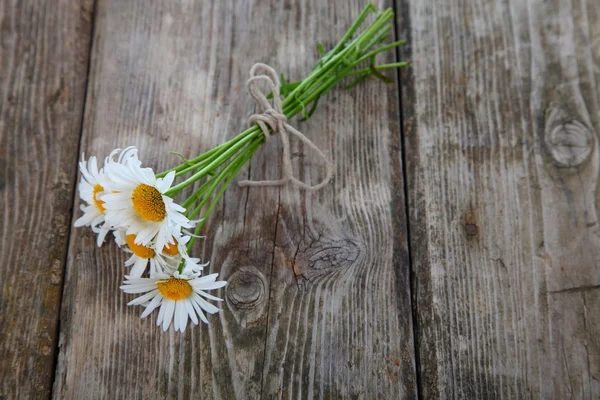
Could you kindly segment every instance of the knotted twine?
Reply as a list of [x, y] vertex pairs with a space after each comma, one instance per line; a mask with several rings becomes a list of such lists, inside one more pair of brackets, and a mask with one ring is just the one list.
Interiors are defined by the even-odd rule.
[[[278, 133], [281, 139], [283, 150], [283, 178], [278, 180], [271, 180], [255, 181], [245, 180], [238, 183], [241, 187], [252, 186], [280, 186], [290, 182], [301, 188], [311, 192], [321, 189], [329, 182], [333, 174], [333, 166], [325, 154], [309, 139], [302, 133], [287, 123], [287, 118], [283, 113], [280, 95], [280, 81], [274, 69], [264, 63], [255, 63], [250, 71], [250, 77], [246, 84], [248, 92], [258, 106], [260, 112], [251, 116], [248, 121], [249, 125], [257, 124], [265, 137], [265, 141], [269, 141], [270, 135]], [[290, 152], [289, 134], [293, 134], [316, 153], [323, 162], [326, 169], [326, 177], [316, 185], [312, 186], [294, 177]], [[261, 90], [257, 84], [262, 81], [266, 83], [269, 91], [273, 94], [273, 105], [269, 102], [265, 94]]]

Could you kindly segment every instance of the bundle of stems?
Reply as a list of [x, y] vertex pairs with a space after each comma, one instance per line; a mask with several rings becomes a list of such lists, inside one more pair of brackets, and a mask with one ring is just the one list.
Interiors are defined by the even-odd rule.
[[[375, 59], [378, 54], [402, 45], [405, 41], [397, 41], [387, 44], [382, 44], [392, 35], [394, 13], [390, 8], [379, 13], [373, 4], [368, 4], [334, 48], [326, 52], [321, 44], [317, 45], [320, 57], [309, 75], [301, 81], [286, 83], [283, 73], [281, 89], [283, 114], [289, 119], [300, 113], [307, 120], [315, 111], [321, 97], [342, 81], [349, 80], [345, 88], [350, 88], [371, 75], [387, 83], [392, 82], [380, 71], [404, 67], [408, 64], [404, 62], [376, 65]], [[265, 141], [265, 137], [258, 125], [253, 125], [232, 139], [192, 159], [185, 159], [182, 155], [183, 163], [156, 176], [163, 177], [173, 170], [176, 177], [189, 176], [166, 192], [167, 196], [174, 197], [187, 187], [200, 184], [182, 204], [189, 219], [201, 219], [195, 229], [195, 237], [199, 235], [206, 221], [222, 195], [239, 171], [252, 157], [256, 151]], [[371, 14], [376, 18], [360, 33], [357, 33]], [[194, 236], [187, 244], [188, 252], [192, 248], [195, 238]], [[180, 273], [183, 268], [183, 262], [178, 269]]]

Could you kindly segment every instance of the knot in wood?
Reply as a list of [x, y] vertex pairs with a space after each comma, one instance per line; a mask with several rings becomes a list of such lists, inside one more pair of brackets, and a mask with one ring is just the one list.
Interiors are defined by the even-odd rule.
[[317, 247], [309, 259], [310, 267], [317, 270], [324, 270], [334, 268], [341, 268], [349, 265], [358, 258], [359, 250], [355, 243], [349, 240], [342, 240], [330, 243], [321, 247]]
[[310, 246], [301, 257], [301, 262], [298, 267], [304, 277], [309, 280], [331, 273], [341, 269], [348, 268], [356, 262], [360, 255], [361, 251], [359, 246], [355, 241], [347, 239], [339, 239], [341, 240], [319, 242]]
[[467, 223], [465, 226], [465, 228], [467, 235], [472, 236], [474, 236], [478, 234], [479, 229], [477, 225], [471, 223]]
[[466, 211], [463, 216], [463, 222], [464, 230], [469, 240], [474, 240], [478, 237], [480, 229], [478, 223], [478, 212], [477, 208], [473, 208]]
[[553, 159], [559, 166], [566, 167], [576, 167], [582, 164], [590, 155], [594, 146], [594, 140], [592, 132], [585, 125], [578, 121], [570, 121], [561, 123], [555, 126], [546, 137], [546, 144]]
[[227, 298], [232, 305], [239, 309], [247, 309], [254, 308], [263, 301], [266, 291], [266, 285], [264, 280], [258, 271], [253, 268], [246, 268], [237, 271], [230, 277], [226, 294]]

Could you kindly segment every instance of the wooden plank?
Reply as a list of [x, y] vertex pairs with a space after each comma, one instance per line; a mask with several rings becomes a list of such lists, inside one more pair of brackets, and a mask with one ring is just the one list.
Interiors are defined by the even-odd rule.
[[423, 398], [596, 398], [600, 395], [598, 301], [600, 293], [600, 232], [598, 222], [599, 133], [600, 129], [599, 86], [600, 34], [598, 2], [564, 0], [512, 2], [490, 0], [482, 2], [447, 1], [442, 8], [433, 1], [400, 1], [399, 25], [410, 44], [404, 57], [412, 59], [412, 67], [404, 76], [403, 94], [409, 198], [411, 247], [417, 315], [416, 328]]
[[[98, 251], [91, 233], [82, 229], [72, 233], [61, 325], [61, 347], [54, 395], [58, 398], [272, 398], [340, 397], [371, 398], [378, 393], [385, 398], [415, 396], [411, 317], [408, 295], [408, 270], [404, 214], [391, 212], [402, 202], [397, 89], [372, 80], [352, 92], [334, 91], [309, 122], [298, 124], [321, 147], [330, 149], [338, 167], [334, 183], [311, 198], [294, 188], [230, 188], [206, 227], [207, 239], [200, 246], [211, 270], [230, 282], [221, 292], [224, 310], [209, 326], [191, 327], [182, 335], [154, 328], [155, 315], [139, 321], [140, 310], [125, 306], [130, 297], [119, 293], [124, 258], [112, 243]], [[338, 39], [364, 6], [361, 0], [328, 5], [316, 0], [283, 3], [278, 1], [200, 2], [182, 4], [141, 1], [129, 2], [98, 1], [90, 86], [82, 145], [87, 153], [104, 154], [114, 147], [135, 144], [148, 164], [161, 170], [177, 161], [166, 153], [175, 149], [189, 156], [210, 148], [241, 131], [255, 108], [244, 88], [251, 64], [265, 61], [292, 79], [306, 76], [315, 60], [317, 40], [328, 46]], [[256, 180], [279, 176], [280, 149], [276, 138], [256, 156], [246, 176]], [[316, 180], [321, 168], [295, 144], [296, 163], [303, 176]]]
[[[287, 398], [416, 398], [416, 383], [409, 289], [405, 207], [400, 150], [399, 100], [396, 84], [388, 86], [376, 81], [369, 81], [352, 90], [335, 92], [324, 100], [324, 110], [299, 127], [313, 137], [321, 148], [327, 148], [336, 164], [335, 178], [325, 190], [309, 196], [293, 187], [282, 188], [278, 216], [276, 247], [271, 272], [268, 330], [263, 378], [263, 396]], [[330, 47], [343, 35], [348, 24], [364, 8], [364, 1], [331, 4], [315, 1], [305, 5], [295, 5], [289, 12], [302, 14], [311, 11], [302, 18], [310, 21], [293, 32], [301, 42], [312, 44], [325, 39]], [[290, 60], [290, 65], [304, 64], [305, 70], [310, 64], [292, 50], [279, 60]], [[314, 163], [300, 172], [305, 179], [317, 180], [318, 169]], [[379, 62], [395, 62], [393, 53], [381, 58]], [[304, 158], [308, 155], [299, 148], [294, 150]], [[340, 21], [332, 26], [321, 21]], [[393, 5], [385, 2], [378, 7]]]
[[91, 2], [63, 0], [46, 5], [33, 1], [0, 1], [0, 205], [0, 224], [2, 228], [0, 239], [0, 339], [0, 399], [49, 397], [52, 383], [60, 298], [70, 221], [79, 140], [85, 93], [91, 24]]

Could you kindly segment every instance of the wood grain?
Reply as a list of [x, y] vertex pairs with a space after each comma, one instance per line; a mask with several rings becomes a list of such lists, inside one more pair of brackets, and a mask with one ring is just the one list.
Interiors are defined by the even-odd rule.
[[[409, 289], [407, 239], [406, 241], [398, 107], [398, 94], [394, 84], [387, 87], [379, 82], [369, 81], [350, 91], [338, 90], [324, 100], [324, 111], [299, 126], [305, 132], [313, 133], [319, 147], [329, 149], [336, 166], [335, 178], [329, 186], [311, 197], [293, 187], [286, 187], [281, 192], [269, 304], [269, 314], [263, 380], [263, 396], [287, 398], [416, 398], [416, 384]], [[343, 35], [348, 24], [361, 10], [363, 2], [337, 3], [334, 7], [315, 1], [305, 6], [295, 6], [289, 11], [292, 15], [310, 6], [311, 13], [304, 18], [310, 22], [295, 33], [302, 42], [311, 44], [329, 38], [328, 46]], [[298, 171], [305, 180], [317, 180], [318, 170], [313, 163], [306, 164], [307, 154], [299, 147]], [[291, 49], [279, 58], [293, 65], [310, 65]], [[378, 62], [393, 62], [393, 55], [382, 58]], [[339, 21], [333, 27], [318, 21]]]
[[417, 315], [417, 342], [423, 398], [596, 398], [600, 397], [598, 300], [600, 293], [600, 229], [598, 223], [599, 134], [600, 130], [599, 86], [600, 36], [599, 1], [491, 1], [450, 1], [440, 8], [435, 1], [402, 1], [399, 25], [410, 44], [405, 55], [413, 61], [403, 80], [403, 106], [409, 195], [411, 247]]
[[[333, 92], [324, 99], [319, 111], [306, 123], [294, 122], [321, 147], [329, 151], [336, 164], [337, 177], [329, 187], [311, 197], [294, 188], [230, 188], [206, 227], [207, 239], [198, 246], [198, 254], [211, 261], [210, 272], [219, 272], [230, 284], [219, 293], [225, 300], [220, 317], [211, 317], [211, 325], [190, 328], [182, 335], [171, 331], [164, 333], [154, 326], [156, 315], [140, 321], [140, 310], [125, 306], [130, 297], [119, 292], [124, 258], [113, 242], [98, 250], [89, 230], [72, 231], [62, 312], [60, 353], [54, 395], [60, 399], [81, 398], [375, 398], [416, 397], [405, 225], [404, 207], [397, 88], [368, 80], [358, 90]], [[255, 108], [243, 88], [250, 66], [257, 61], [266, 62], [293, 80], [306, 76], [315, 60], [317, 40], [329, 47], [340, 37], [365, 4], [359, 0], [329, 5], [319, 0], [214, 2], [97, 1], [94, 44], [82, 143], [85, 153], [103, 155], [113, 148], [136, 144], [147, 164], [160, 170], [177, 162], [167, 151], [176, 150], [190, 157], [240, 133]], [[256, 156], [243, 178], [262, 179], [278, 177], [280, 146], [275, 139]], [[297, 172], [307, 179], [317, 180], [322, 171], [308, 152], [294, 144]]]
[[78, 147], [83, 110], [91, 29], [91, 2], [62, 0], [51, 5], [33, 1], [0, 1], [0, 228], [0, 276], [0, 399], [47, 398], [51, 391], [62, 283], [71, 213]]

